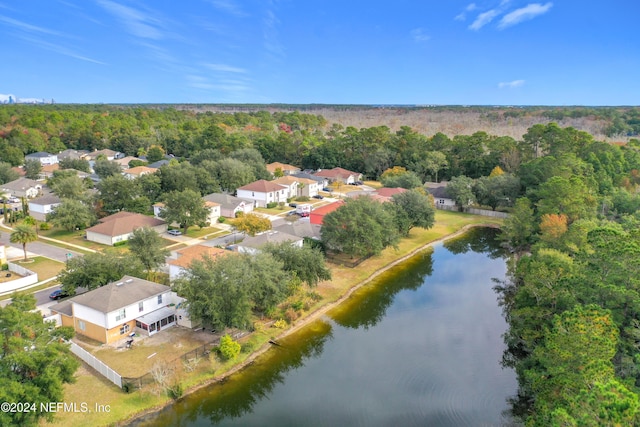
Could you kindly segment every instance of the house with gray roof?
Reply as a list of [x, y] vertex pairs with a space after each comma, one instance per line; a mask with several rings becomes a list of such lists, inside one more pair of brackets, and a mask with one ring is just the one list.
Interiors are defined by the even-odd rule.
[[29, 198], [34, 198], [42, 193], [43, 184], [37, 181], [22, 177], [13, 181], [0, 185], [0, 192], [18, 198], [24, 197]]
[[28, 160], [35, 160], [40, 162], [42, 166], [56, 164], [59, 162], [57, 154], [53, 154], [46, 152], [36, 152], [29, 154], [25, 155], [25, 162]]
[[292, 246], [302, 247], [304, 240], [302, 237], [295, 236], [284, 232], [280, 232], [275, 230], [271, 230], [263, 233], [258, 234], [255, 236], [246, 238], [240, 243], [236, 245], [236, 250], [241, 253], [255, 254], [260, 252], [261, 248], [268, 243], [275, 243], [290, 242]]
[[72, 326], [77, 333], [105, 344], [111, 344], [127, 338], [134, 331], [144, 335], [151, 335], [175, 325], [177, 320], [174, 303], [175, 294], [170, 287], [142, 279], [130, 276], [124, 276], [123, 278], [50, 307], [52, 314], [60, 316], [60, 325], [65, 326]]
[[28, 204], [30, 216], [39, 221], [46, 221], [47, 214], [51, 212], [58, 206], [62, 203], [61, 199], [53, 193], [48, 193], [44, 195], [30, 200], [29, 200]]
[[235, 218], [238, 212], [248, 213], [253, 211], [253, 201], [236, 197], [229, 194], [221, 193], [213, 193], [202, 197], [206, 204], [208, 202], [217, 203], [220, 207], [220, 215], [229, 218]]

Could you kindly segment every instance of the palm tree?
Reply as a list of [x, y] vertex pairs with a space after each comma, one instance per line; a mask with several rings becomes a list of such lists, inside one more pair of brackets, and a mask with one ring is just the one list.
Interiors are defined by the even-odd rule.
[[20, 224], [14, 228], [14, 231], [10, 235], [10, 243], [21, 243], [23, 247], [24, 253], [24, 258], [25, 262], [28, 259], [27, 254], [26, 245], [31, 242], [36, 241], [38, 237], [34, 229], [30, 226], [26, 224]]

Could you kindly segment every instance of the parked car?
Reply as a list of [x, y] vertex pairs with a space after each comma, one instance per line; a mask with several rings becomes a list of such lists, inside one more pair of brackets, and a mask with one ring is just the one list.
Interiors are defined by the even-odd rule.
[[313, 198], [318, 199], [322, 199], [325, 197], [319, 194], [316, 195], [314, 195]]
[[168, 230], [167, 233], [173, 236], [178, 236], [182, 235], [182, 232], [179, 230], [171, 229], [173, 230]]
[[321, 189], [323, 190], [321, 191], [327, 192], [331, 192], [331, 189], [329, 187], [325, 187]]
[[54, 291], [49, 295], [49, 299], [56, 300], [69, 296], [66, 292], [61, 289], [59, 289]]
[[295, 207], [297, 207], [297, 203], [289, 203], [289, 207], [297, 208]]

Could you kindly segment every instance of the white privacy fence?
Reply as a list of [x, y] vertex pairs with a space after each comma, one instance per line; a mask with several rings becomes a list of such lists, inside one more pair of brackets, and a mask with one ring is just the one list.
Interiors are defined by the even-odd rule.
[[116, 385], [122, 389], [122, 377], [112, 369], [102, 362], [78, 345], [72, 342], [70, 348], [72, 353], [77, 356], [97, 371]]

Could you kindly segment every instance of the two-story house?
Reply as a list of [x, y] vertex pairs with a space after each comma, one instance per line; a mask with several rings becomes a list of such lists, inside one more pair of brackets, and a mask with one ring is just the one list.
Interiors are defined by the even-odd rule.
[[175, 325], [177, 321], [173, 299], [175, 295], [170, 287], [130, 276], [124, 276], [121, 280], [113, 282], [50, 307], [52, 313], [60, 315], [62, 326], [72, 326], [77, 333], [105, 344], [109, 344], [125, 338], [134, 331], [149, 336]]
[[277, 184], [270, 181], [263, 180], [259, 180], [237, 189], [237, 197], [253, 201], [255, 207], [265, 207], [270, 203], [277, 203], [281, 202], [285, 203], [290, 195], [287, 187], [282, 185]]

